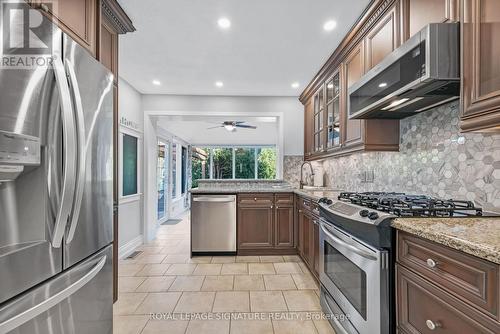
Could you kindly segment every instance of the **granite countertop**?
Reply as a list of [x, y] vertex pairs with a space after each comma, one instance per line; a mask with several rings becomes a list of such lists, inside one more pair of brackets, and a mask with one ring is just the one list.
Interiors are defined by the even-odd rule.
[[395, 219], [391, 225], [395, 228], [438, 243], [498, 264], [500, 264], [500, 217], [468, 217], [464, 218], [405, 218]]
[[211, 188], [202, 189], [196, 188], [189, 190], [193, 194], [227, 194], [250, 193], [294, 193], [312, 200], [318, 200], [323, 197], [326, 197], [334, 199], [338, 198], [339, 192], [335, 191], [311, 190], [302, 189], [298, 189], [293, 187], [283, 187], [279, 186], [275, 187], [271, 186], [265, 186], [267, 187], [248, 188], [244, 187], [236, 188], [231, 187], [223, 188], [225, 187], [209, 189]]

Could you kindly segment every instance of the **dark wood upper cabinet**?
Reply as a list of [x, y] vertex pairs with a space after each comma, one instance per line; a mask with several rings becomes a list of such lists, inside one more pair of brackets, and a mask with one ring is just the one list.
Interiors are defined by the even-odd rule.
[[356, 26], [351, 31], [301, 95], [300, 99], [305, 106], [304, 139], [305, 146], [304, 155], [305, 160], [322, 159], [328, 157], [344, 155], [359, 151], [399, 151], [399, 120], [348, 120], [348, 88], [357, 81], [371, 68], [376, 65], [399, 45], [401, 40], [401, 0], [379, 0], [373, 2]]
[[365, 47], [366, 51], [365, 58], [365, 67], [367, 71], [376, 65], [395, 49], [399, 46], [400, 40], [399, 17], [399, 4], [396, 4], [386, 15], [382, 17], [378, 23], [369, 31], [365, 39]]
[[99, 59], [101, 63], [113, 73], [115, 82], [116, 84], [118, 80], [118, 34], [110, 24], [108, 19], [104, 17], [101, 22], [99, 55]]
[[455, 22], [459, 20], [459, 0], [401, 0], [402, 24], [402, 41], [405, 41], [418, 32], [428, 24], [431, 23]]
[[461, 59], [462, 57], [461, 104], [462, 113], [461, 120], [461, 127], [463, 131], [491, 131], [500, 132], [500, 38], [500, 1], [494, 0], [463, 0], [461, 10]]
[[50, 16], [59, 27], [81, 45], [84, 47], [95, 57], [97, 53], [97, 37], [98, 18], [100, 11], [97, 0], [38, 0], [30, 2], [35, 6], [39, 6], [46, 14]]
[[[347, 104], [348, 92], [349, 87], [357, 81], [365, 72], [365, 60], [363, 43], [361, 43], [356, 46], [346, 58], [343, 65], [345, 76], [344, 84], [345, 98], [345, 104]], [[349, 120], [346, 111], [343, 114], [344, 129], [343, 136], [343, 145], [347, 147], [358, 145], [362, 143], [363, 137], [363, 131], [364, 121], [360, 120]], [[347, 107], [343, 108], [347, 111]]]

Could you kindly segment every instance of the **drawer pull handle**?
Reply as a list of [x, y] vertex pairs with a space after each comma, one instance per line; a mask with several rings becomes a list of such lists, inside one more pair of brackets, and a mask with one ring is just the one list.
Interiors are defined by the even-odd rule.
[[438, 329], [436, 328], [441, 327], [441, 324], [438, 322], [434, 322], [431, 320], [426, 320], [426, 327], [427, 325], [428, 329], [433, 330]]
[[428, 258], [430, 259], [427, 259], [426, 264], [427, 262], [428, 267], [433, 268], [435, 268], [437, 264], [437, 262], [432, 259]]

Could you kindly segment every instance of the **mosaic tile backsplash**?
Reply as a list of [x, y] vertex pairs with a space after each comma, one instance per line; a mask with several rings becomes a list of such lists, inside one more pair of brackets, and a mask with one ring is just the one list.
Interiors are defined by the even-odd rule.
[[[324, 160], [323, 165], [326, 186], [352, 191], [397, 191], [430, 195], [442, 198], [464, 199], [473, 201], [487, 211], [500, 213], [500, 134], [459, 133], [459, 105], [456, 101], [402, 120], [401, 121], [401, 131], [400, 152], [366, 152], [343, 157]], [[300, 162], [297, 161], [298, 157], [285, 157], [284, 169], [286, 171], [284, 178], [291, 183], [295, 183], [295, 179], [300, 173]], [[373, 182], [364, 182], [364, 173], [373, 174]], [[295, 173], [288, 170], [298, 165]]]

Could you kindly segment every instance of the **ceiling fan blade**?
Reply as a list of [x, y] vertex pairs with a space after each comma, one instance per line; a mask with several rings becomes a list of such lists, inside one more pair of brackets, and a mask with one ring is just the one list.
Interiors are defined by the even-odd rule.
[[209, 127], [206, 129], [212, 129], [224, 127], [223, 125], [217, 125], [219, 126]]
[[246, 121], [237, 121], [233, 123], [237, 124], [235, 125], [242, 124], [246, 123]]
[[236, 124], [235, 127], [244, 128], [254, 129], [258, 128], [256, 126], [248, 125]]

